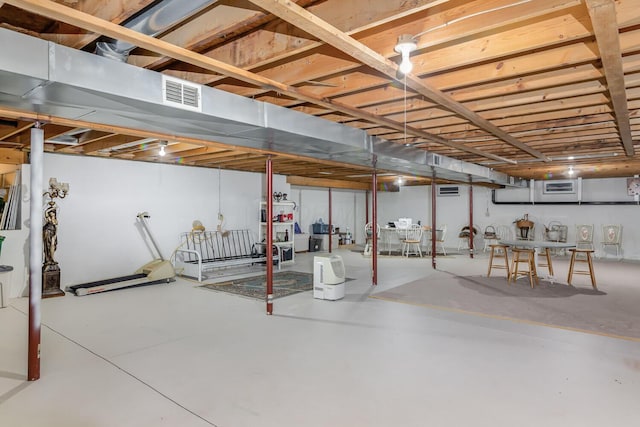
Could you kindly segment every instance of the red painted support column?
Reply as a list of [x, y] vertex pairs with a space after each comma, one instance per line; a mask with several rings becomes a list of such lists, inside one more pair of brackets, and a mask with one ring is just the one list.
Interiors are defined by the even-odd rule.
[[[377, 226], [377, 173], [374, 169], [372, 176], [372, 184], [373, 188], [372, 193], [372, 270], [373, 268], [372, 277], [372, 285], [377, 285], [377, 241], [378, 237]], [[375, 167], [375, 160], [374, 165]]]
[[267, 202], [266, 248], [267, 256], [266, 285], [266, 306], [267, 314], [270, 315], [273, 313], [273, 247], [272, 249], [273, 241], [273, 185], [272, 178], [273, 180], [272, 160], [270, 156], [266, 160]]
[[470, 258], [474, 259], [474, 236], [473, 229], [474, 231], [473, 224], [473, 188], [472, 179], [469, 175], [469, 186], [470, 184], [469, 191], [469, 248]]
[[42, 281], [43, 247], [42, 235], [43, 223], [43, 196], [43, 155], [44, 133], [37, 122], [35, 127], [31, 129], [30, 170], [30, 207], [29, 246], [30, 250], [29, 257], [29, 304], [28, 327], [28, 370], [27, 377], [28, 381], [34, 381], [40, 378], [41, 315]]
[[330, 254], [332, 251], [332, 228], [333, 230], [332, 221], [332, 190], [330, 187], [328, 190], [328, 199], [329, 221], [329, 228], [328, 243], [329, 247], [328, 250]]
[[431, 214], [432, 222], [431, 226], [432, 232], [432, 268], [436, 270], [436, 240], [437, 236], [436, 221], [436, 190], [437, 192], [436, 183], [436, 179], [435, 171], [432, 172], [431, 191], [431, 196], [432, 216]]

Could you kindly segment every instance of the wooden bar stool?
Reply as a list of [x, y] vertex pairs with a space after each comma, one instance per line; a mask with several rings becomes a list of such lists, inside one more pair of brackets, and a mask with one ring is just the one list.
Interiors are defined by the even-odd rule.
[[[538, 283], [538, 278], [535, 263], [535, 255], [533, 249], [513, 248], [512, 251], [512, 263], [510, 281], [515, 282], [519, 276], [528, 276], [529, 278], [531, 287], [534, 288], [534, 281]], [[524, 264], [527, 269], [520, 269], [520, 264]]]
[[[593, 266], [592, 255], [595, 251], [592, 249], [587, 249], [575, 248], [568, 250], [571, 252], [571, 256], [568, 277], [567, 281], [570, 286], [571, 284], [573, 274], [577, 274], [590, 275], [592, 286], [597, 291], [596, 280]], [[578, 262], [585, 262], [588, 266], [588, 270], [575, 270], [574, 265]], [[584, 254], [586, 258], [578, 258], [577, 255], [580, 254]]]
[[[508, 255], [508, 246], [500, 244], [489, 244], [490, 252], [490, 256], [487, 277], [489, 277], [491, 272], [492, 268], [499, 269], [507, 269], [507, 280], [510, 276], [510, 271]], [[495, 252], [502, 250], [502, 254], [498, 254], [499, 257], [504, 256], [504, 264], [500, 264], [494, 265], [494, 258]]]

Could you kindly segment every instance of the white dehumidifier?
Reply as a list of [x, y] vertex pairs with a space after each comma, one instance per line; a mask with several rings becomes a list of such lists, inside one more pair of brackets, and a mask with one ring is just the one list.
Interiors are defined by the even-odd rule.
[[335, 255], [319, 255], [314, 257], [314, 275], [313, 298], [329, 300], [337, 300], [343, 298], [345, 293], [345, 283], [346, 278], [344, 264], [341, 256]]

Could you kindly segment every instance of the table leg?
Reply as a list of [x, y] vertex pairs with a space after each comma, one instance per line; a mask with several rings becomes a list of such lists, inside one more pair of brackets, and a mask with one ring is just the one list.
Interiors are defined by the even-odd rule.
[[[554, 274], [552, 265], [550, 257], [550, 252], [548, 248], [535, 248], [534, 253], [534, 257], [536, 269], [538, 273], [538, 277], [542, 277], [544, 280], [548, 280], [552, 285], [556, 280]], [[546, 266], [548, 268], [548, 272], [543, 275], [540, 274], [541, 268]], [[546, 260], [547, 264], [541, 264], [540, 259], [541, 255]]]

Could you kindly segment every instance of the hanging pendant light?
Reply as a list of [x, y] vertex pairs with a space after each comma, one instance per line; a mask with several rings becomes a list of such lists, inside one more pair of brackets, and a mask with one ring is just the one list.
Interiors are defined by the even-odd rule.
[[410, 53], [417, 49], [417, 45], [415, 40], [413, 36], [406, 34], [400, 36], [394, 50], [402, 55], [402, 59], [399, 65], [399, 71], [405, 75], [411, 72], [413, 65], [410, 59]]

